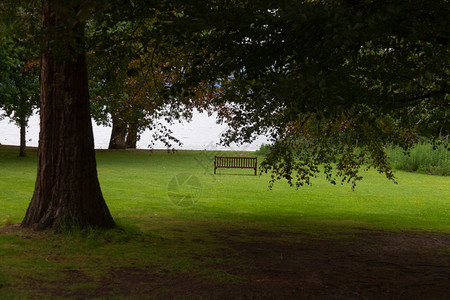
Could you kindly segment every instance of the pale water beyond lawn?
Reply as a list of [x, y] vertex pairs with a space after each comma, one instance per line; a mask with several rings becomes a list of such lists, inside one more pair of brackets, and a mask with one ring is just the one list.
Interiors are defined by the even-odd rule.
[[[283, 181], [278, 182], [272, 190], [268, 190], [269, 175], [253, 176], [253, 170], [219, 169], [217, 175], [213, 174], [213, 152], [185, 151], [176, 153], [154, 152], [102, 151], [97, 153], [99, 179], [107, 204], [120, 229], [103, 232], [96, 231], [67, 233], [62, 235], [24, 231], [15, 226], [23, 217], [32, 194], [36, 172], [36, 155], [32, 152], [26, 159], [17, 158], [16, 149], [0, 146], [0, 229], [0, 294], [8, 298], [35, 297], [72, 297], [77, 298], [116, 297], [185, 297], [192, 298], [227, 297], [297, 297], [337, 295], [344, 297], [410, 296], [433, 295], [438, 298], [446, 296], [449, 281], [450, 241], [450, 178], [402, 172], [397, 172], [398, 184], [393, 183], [374, 171], [364, 172], [364, 179], [353, 192], [350, 185], [333, 186], [320, 177], [309, 186], [296, 190]], [[249, 156], [253, 153], [237, 153]]]

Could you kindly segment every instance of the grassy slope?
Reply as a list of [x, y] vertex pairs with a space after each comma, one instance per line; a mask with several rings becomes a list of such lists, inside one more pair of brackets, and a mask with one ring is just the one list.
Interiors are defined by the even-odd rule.
[[[271, 192], [267, 190], [268, 176], [248, 176], [252, 170], [218, 170], [222, 175], [213, 176], [211, 153], [193, 152], [156, 153], [98, 152], [99, 176], [105, 198], [114, 217], [122, 229], [103, 232], [74, 233], [63, 235], [24, 232], [0, 235], [0, 293], [9, 298], [28, 296], [46, 297], [59, 293], [63, 296], [75, 293], [82, 295], [98, 289], [113, 296], [115, 287], [104, 282], [110, 271], [119, 268], [147, 268], [157, 273], [191, 274], [228, 281], [241, 280], [217, 267], [230, 264], [250, 268], [249, 262], [241, 261], [218, 236], [217, 232], [241, 232], [234, 239], [253, 240], [252, 231], [275, 232], [266, 238], [289, 239], [289, 232], [301, 232], [317, 238], [350, 235], [362, 228], [398, 231], [429, 231], [450, 233], [450, 178], [398, 172], [398, 186], [371, 171], [366, 174], [354, 193], [349, 186], [333, 186], [319, 178], [310, 186], [297, 191], [280, 181]], [[0, 224], [21, 222], [33, 190], [36, 164], [35, 153], [24, 159], [16, 158], [16, 150], [0, 146]], [[179, 173], [190, 173], [198, 177], [202, 187], [202, 194], [193, 206], [176, 206], [167, 197], [167, 187], [171, 179]], [[78, 278], [79, 283], [69, 283], [74, 277]], [[266, 237], [259, 235], [258, 242]], [[199, 161], [208, 167], [203, 169]]]

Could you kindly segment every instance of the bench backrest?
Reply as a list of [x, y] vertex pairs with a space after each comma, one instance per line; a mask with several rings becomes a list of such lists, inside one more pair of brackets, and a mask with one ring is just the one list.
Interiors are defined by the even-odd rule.
[[256, 168], [257, 166], [257, 157], [229, 157], [215, 156], [215, 158], [214, 163], [216, 167], [232, 167], [251, 168]]

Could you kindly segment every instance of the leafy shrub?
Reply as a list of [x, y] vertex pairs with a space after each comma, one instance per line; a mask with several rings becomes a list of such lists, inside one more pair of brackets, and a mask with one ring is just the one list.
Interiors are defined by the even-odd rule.
[[398, 147], [393, 147], [388, 150], [388, 155], [390, 159], [392, 167], [395, 169], [429, 174], [446, 176], [450, 175], [450, 169], [449, 150], [445, 145], [441, 145], [435, 148], [431, 144], [423, 143], [419, 143], [410, 151], [409, 155], [404, 153], [402, 149]]

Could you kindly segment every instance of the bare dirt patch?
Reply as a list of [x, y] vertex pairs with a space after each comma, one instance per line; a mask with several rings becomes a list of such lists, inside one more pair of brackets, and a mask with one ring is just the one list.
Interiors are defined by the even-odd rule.
[[155, 298], [258, 299], [262, 298], [273, 299], [279, 298], [286, 299], [450, 299], [450, 235], [438, 234], [371, 232], [356, 234], [353, 238], [313, 239], [293, 234], [284, 236], [282, 240], [277, 239], [272, 233], [262, 232], [252, 232], [252, 240], [239, 239], [240, 235], [235, 232], [213, 233], [229, 247], [227, 253], [211, 254], [237, 258], [242, 264], [222, 264], [214, 267], [243, 280], [229, 282], [202, 278], [194, 274], [173, 274], [138, 268], [114, 268], [109, 270], [95, 296], [106, 296], [117, 295], [134, 298]]
[[16, 232], [21, 228], [21, 224], [19, 223], [15, 223], [17, 224], [9, 224], [1, 228], [0, 229], [0, 234], [9, 234], [15, 232]]
[[[250, 268], [244, 275], [248, 280], [242, 284], [243, 297], [294, 298], [326, 298], [411, 299], [427, 299], [432, 298], [445, 299], [450, 297], [450, 236], [439, 234], [423, 234], [376, 232], [357, 234], [354, 238], [318, 239], [306, 239], [293, 235], [290, 242], [247, 242], [243, 241], [237, 242], [228, 239], [228, 243], [245, 259], [251, 261]], [[233, 295], [239, 296], [239, 292]]]
[[77, 271], [61, 270], [61, 279], [52, 283], [51, 288], [46, 282], [30, 282], [30, 286], [39, 287], [39, 294], [54, 295], [65, 298], [76, 298], [80, 299], [95, 298], [121, 297], [133, 299], [161, 298], [214, 299], [336, 299], [450, 299], [450, 234], [440, 233], [417, 233], [362, 230], [357, 233], [318, 237], [313, 237], [300, 233], [255, 231], [232, 231], [222, 230], [209, 233], [224, 246], [208, 254], [208, 257], [197, 257], [207, 263], [213, 261], [207, 258], [222, 258], [220, 265], [206, 265], [210, 269], [214, 269], [239, 279], [234, 281], [194, 272], [188, 274], [141, 267], [137, 264], [129, 267], [119, 266], [105, 266], [100, 277], [93, 278]]

